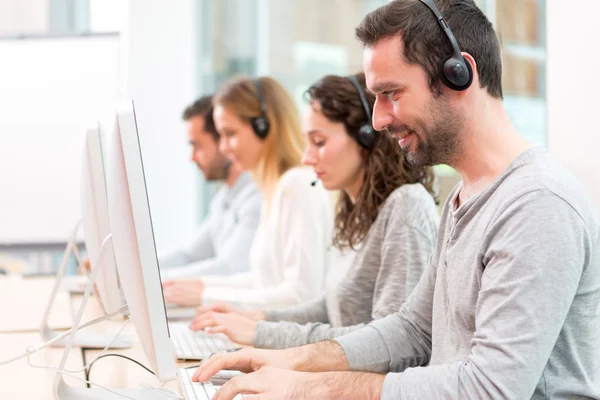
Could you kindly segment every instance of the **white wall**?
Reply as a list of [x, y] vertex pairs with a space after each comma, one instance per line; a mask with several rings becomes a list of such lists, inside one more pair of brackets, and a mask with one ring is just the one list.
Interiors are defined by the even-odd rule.
[[95, 32], [120, 32], [126, 22], [128, 5], [127, 1], [121, 0], [89, 0], [89, 13], [90, 19], [89, 24], [90, 31]]
[[554, 154], [583, 181], [594, 200], [597, 208], [600, 212], [600, 80], [599, 76], [600, 66], [600, 32], [597, 27], [597, 20], [600, 13], [600, 1], [578, 0], [563, 1], [546, 1], [547, 13], [547, 89], [548, 111], [548, 141], [550, 151]]
[[97, 118], [98, 111], [117, 101], [118, 36], [81, 38], [9, 40], [0, 42], [0, 162], [0, 243], [34, 243], [65, 242], [75, 222], [80, 218], [79, 187], [81, 156], [85, 126]]
[[198, 94], [196, 59], [197, 53], [197, 22], [196, 0], [169, 2], [162, 0], [128, 0], [125, 7], [119, 7], [120, 18], [110, 17], [111, 29], [122, 28], [122, 35], [54, 39], [0, 40], [0, 206], [0, 243], [31, 243], [64, 242], [74, 222], [79, 219], [79, 179], [84, 127], [93, 120], [106, 117], [116, 101], [132, 98], [135, 102], [157, 245], [159, 249], [170, 247], [186, 239], [197, 226], [201, 205], [199, 173], [189, 160], [189, 152], [184, 124], [181, 120], [181, 112]]
[[44, 32], [48, 27], [50, 19], [49, 14], [50, 1], [46, 0], [0, 0], [0, 33], [10, 35], [26, 33], [37, 33]]
[[195, 0], [166, 1], [162, 0], [130, 0], [127, 20], [122, 33], [122, 51], [125, 74], [122, 78], [126, 96], [134, 100], [135, 105], [156, 241], [159, 250], [176, 245], [189, 236], [197, 224], [200, 207], [198, 172], [189, 160], [189, 151], [184, 124], [181, 120], [181, 112], [194, 98], [197, 92], [196, 43], [196, 30], [197, 16]]

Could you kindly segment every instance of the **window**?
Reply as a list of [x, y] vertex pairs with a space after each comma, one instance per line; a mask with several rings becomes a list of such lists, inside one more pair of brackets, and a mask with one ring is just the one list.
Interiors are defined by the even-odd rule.
[[247, 75], [251, 76], [256, 75], [258, 46], [257, 42], [258, 28], [258, 0], [245, 0], [241, 2], [237, 0], [203, 0], [199, 1], [201, 19], [198, 25], [201, 50], [199, 60], [201, 93], [210, 93], [214, 91], [229, 78], [238, 75]]
[[[546, 65], [545, 0], [475, 0], [494, 25], [502, 46], [504, 104], [512, 122], [520, 133], [533, 144], [547, 145], [546, 86]], [[444, 201], [453, 185], [459, 180], [458, 174], [449, 166], [436, 166], [440, 184], [440, 200]]]
[[305, 104], [301, 96], [308, 86], [326, 74], [337, 74], [344, 75], [362, 70], [362, 53], [360, 44], [354, 36], [354, 29], [367, 12], [385, 4], [387, 0], [250, 0], [242, 2], [235, 0], [203, 0], [202, 5], [202, 30], [199, 34], [202, 41], [201, 70], [204, 92], [214, 90], [225, 80], [237, 74], [254, 75], [268, 74], [281, 81], [294, 96], [299, 106], [304, 108]]
[[494, 24], [502, 45], [503, 55], [503, 86], [505, 97], [505, 105], [513, 123], [521, 134], [534, 144], [547, 144], [546, 103], [546, 67], [545, 0], [479, 0], [478, 4]]
[[388, 2], [385, 0], [290, 0], [270, 3], [269, 16], [269, 24], [270, 32], [267, 38], [269, 73], [282, 82], [290, 90], [301, 110], [307, 106], [302, 95], [308, 86], [327, 74], [345, 75], [362, 71], [362, 48], [354, 33], [356, 27], [367, 13]]
[[94, 33], [119, 32], [123, 23], [127, 4], [126, 0], [0, 0], [0, 37], [11, 38], [21, 38], [45, 36], [53, 36], [76, 35]]

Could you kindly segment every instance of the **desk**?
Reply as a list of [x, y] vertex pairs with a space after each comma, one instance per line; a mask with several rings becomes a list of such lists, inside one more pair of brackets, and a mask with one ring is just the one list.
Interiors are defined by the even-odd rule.
[[[119, 388], [125, 387], [132, 388], [138, 387], [144, 383], [157, 387], [163, 385], [153, 375], [134, 363], [125, 359], [114, 357], [108, 357], [97, 361], [92, 368], [90, 375], [90, 380], [103, 386]], [[134, 326], [130, 323], [123, 332], [134, 338], [134, 345], [131, 349], [111, 350], [109, 353], [125, 355], [152, 369], [145, 355], [136, 335]], [[101, 354], [101, 350], [84, 350], [86, 363], [88, 363]], [[164, 383], [164, 387], [170, 388], [181, 394], [177, 379]], [[111, 331], [116, 333], [121, 327], [122, 323], [111, 323], [113, 326], [107, 327], [105, 331]], [[178, 363], [175, 365], [179, 368], [183, 368], [187, 366], [197, 365], [199, 363]]]
[[[55, 281], [54, 277], [23, 278], [19, 276], [0, 276], [0, 333], [29, 331], [34, 332], [39, 331], [43, 315]], [[60, 291], [55, 298], [48, 322], [51, 329], [69, 329], [73, 320], [70, 311], [70, 299], [68, 293]]]
[[[53, 399], [52, 390], [55, 374], [52, 370], [34, 368], [28, 365], [27, 359], [22, 359], [0, 367], [0, 399]], [[25, 353], [27, 346], [41, 343], [40, 333], [22, 332], [20, 333], [0, 333], [0, 359], [7, 359]], [[40, 356], [44, 359], [48, 365], [55, 366], [59, 365], [63, 352], [62, 348], [45, 348], [39, 353], [31, 356], [31, 362], [35, 365], [41, 365]], [[68, 358], [66, 369], [75, 370], [83, 367], [83, 357], [81, 349], [76, 348], [71, 351]], [[74, 387], [85, 387], [85, 383], [66, 376], [64, 380]], [[74, 374], [83, 380], [84, 372]]]
[[[49, 400], [53, 399], [52, 389], [55, 373], [50, 370], [29, 367], [26, 358], [0, 367], [0, 399], [32, 399]], [[109, 357], [99, 361], [95, 364], [91, 373], [91, 381], [107, 387], [120, 388], [137, 388], [143, 382], [157, 387], [162, 386], [155, 377], [134, 363], [124, 359]], [[39, 332], [28, 332], [0, 333], [0, 359], [6, 359], [24, 353], [27, 346], [41, 343]], [[130, 357], [149, 367], [147, 360], [135, 331], [135, 327], [130, 323], [123, 332], [133, 339], [133, 347], [125, 350], [110, 350], [109, 353], [119, 353]], [[67, 369], [73, 370], [83, 367], [84, 363], [88, 363], [100, 354], [100, 350], [92, 350], [73, 348], [68, 356]], [[20, 298], [25, 302], [32, 297], [38, 297], [38, 294], [24, 290], [28, 285], [27, 280], [15, 279], [11, 288], [12, 297], [9, 303], [18, 303]], [[81, 304], [81, 295], [69, 296], [69, 301], [66, 306], [61, 303], [55, 305], [57, 314], [72, 321], [72, 317]], [[124, 318], [115, 318], [115, 320], [107, 321], [85, 329], [92, 331], [117, 332], [124, 322]], [[39, 352], [50, 366], [58, 366], [63, 353], [63, 348], [48, 348]], [[92, 297], [88, 302], [83, 318], [83, 322], [102, 316], [102, 311], [96, 299]], [[49, 293], [54, 280], [45, 280], [45, 284], [37, 280], [35, 284], [45, 292]], [[85, 383], [65, 376], [65, 382], [77, 387], [85, 387]], [[165, 386], [181, 393], [177, 380], [169, 381]], [[42, 314], [43, 310], [33, 309], [45, 306], [45, 301], [37, 301], [31, 312]], [[195, 365], [197, 362], [177, 363], [178, 368]], [[32, 363], [40, 366], [39, 355], [32, 356]], [[76, 375], [83, 379], [85, 374], [81, 372]]]
[[[106, 357], [94, 364], [90, 374], [90, 381], [104, 386], [116, 388], [136, 388], [145, 383], [158, 388], [162, 385], [153, 375], [129, 360], [115, 357]], [[123, 331], [121, 335], [128, 335], [133, 341], [133, 346], [128, 349], [116, 350], [109, 350], [108, 353], [125, 355], [152, 369], [143, 350], [133, 324], [129, 324]], [[113, 320], [100, 323], [85, 329], [91, 331], [116, 333], [123, 327], [124, 318], [118, 317]], [[82, 320], [87, 321], [102, 316], [102, 310], [96, 298], [90, 298]], [[84, 354], [85, 363], [88, 363], [101, 354], [101, 350], [85, 349]], [[80, 305], [82, 295], [72, 295], [73, 312], [76, 312]], [[177, 379], [166, 383], [164, 387], [170, 388], [181, 394], [180, 388]], [[195, 365], [199, 362], [176, 362], [176, 368], [182, 368]]]

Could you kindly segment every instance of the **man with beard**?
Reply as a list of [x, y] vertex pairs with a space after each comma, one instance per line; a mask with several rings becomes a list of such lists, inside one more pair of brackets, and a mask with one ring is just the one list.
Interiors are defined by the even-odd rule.
[[500, 46], [492, 25], [472, 0], [437, 0], [438, 10], [433, 0], [395, 0], [368, 15], [356, 30], [364, 48], [364, 65], [368, 87], [376, 96], [372, 125], [378, 130], [387, 130], [407, 152], [408, 161], [416, 165], [451, 164], [463, 179], [452, 192], [444, 207], [436, 249], [417, 287], [398, 312], [336, 340], [285, 350], [248, 350], [209, 358], [196, 372], [194, 380], [204, 381], [225, 367], [252, 373], [231, 379], [214, 398], [230, 400], [238, 393], [256, 393], [256, 399], [496, 399], [548, 399], [600, 398], [600, 222], [593, 205], [581, 184], [540, 147], [533, 147], [513, 128], [502, 102]]
[[159, 256], [159, 264], [162, 270], [163, 279], [200, 277], [209, 274], [232, 274], [249, 270], [249, 252], [260, 217], [261, 197], [249, 174], [243, 173], [219, 151], [219, 135], [215, 127], [212, 115], [213, 110], [211, 95], [199, 99], [184, 110], [183, 117], [187, 124], [187, 136], [192, 149], [191, 160], [198, 166], [207, 181], [223, 181], [224, 184], [212, 199], [208, 214], [192, 239], [181, 247]]

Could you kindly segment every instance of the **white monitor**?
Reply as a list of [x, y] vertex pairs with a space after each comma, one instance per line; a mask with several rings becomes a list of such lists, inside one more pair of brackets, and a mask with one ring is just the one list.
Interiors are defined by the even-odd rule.
[[107, 177], [109, 213], [114, 251], [121, 284], [135, 328], [151, 368], [161, 382], [175, 379], [177, 370], [175, 365], [174, 348], [170, 339], [163, 296], [152, 223], [134, 108], [131, 101], [118, 108], [113, 134], [109, 142], [108, 157], [108, 173]]
[[[113, 253], [111, 248], [104, 252], [102, 257], [98, 259], [102, 243], [111, 232], [109, 219], [105, 168], [103, 154], [100, 126], [98, 122], [87, 128], [83, 148], [80, 200], [82, 220], [86, 247], [92, 267], [98, 271], [95, 281], [94, 289], [106, 314], [112, 314], [120, 309], [123, 301], [119, 286], [119, 282]], [[60, 286], [71, 281], [64, 275], [69, 257], [74, 254], [79, 258], [79, 254], [76, 248], [77, 229], [76, 227], [66, 248], [61, 265], [57, 274], [55, 285], [47, 304], [41, 324], [41, 336], [46, 342], [61, 334], [49, 326], [49, 317]], [[115, 339], [113, 334], [81, 331], [76, 336], [72, 345], [87, 348], [103, 348], [107, 346], [111, 348], [126, 348], [131, 347], [131, 341], [127, 335], [122, 335]], [[66, 345], [67, 339], [55, 342], [53, 346], [60, 347]], [[82, 282], [87, 287], [88, 277], [84, 276]]]
[[[86, 129], [86, 144], [84, 148], [80, 198], [83, 228], [86, 249], [91, 263], [97, 259], [103, 241], [111, 233], [108, 208], [105, 167], [103, 152], [101, 132], [101, 125], [97, 122]], [[113, 251], [106, 251], [103, 256], [94, 267], [100, 267], [96, 281], [96, 291], [107, 314], [120, 309], [122, 301]]]

